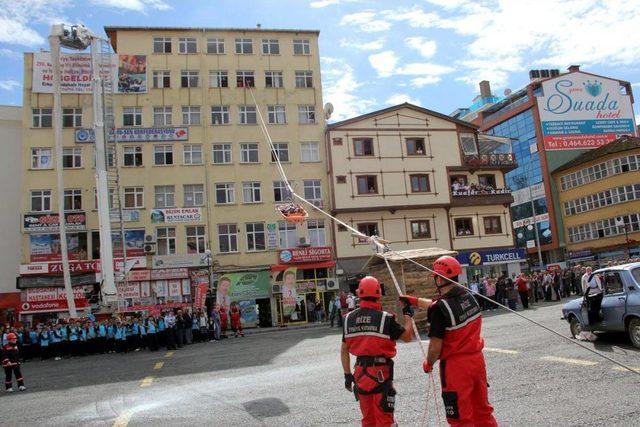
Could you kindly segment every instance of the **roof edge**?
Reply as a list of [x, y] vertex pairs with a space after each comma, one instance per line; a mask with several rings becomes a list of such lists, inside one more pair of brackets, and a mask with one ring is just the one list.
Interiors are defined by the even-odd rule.
[[162, 26], [154, 27], [132, 26], [104, 26], [103, 28], [105, 32], [112, 31], [230, 31], [253, 32], [275, 32], [319, 34], [321, 30], [309, 29], [286, 29], [264, 28], [245, 28], [223, 27], [166, 27]]

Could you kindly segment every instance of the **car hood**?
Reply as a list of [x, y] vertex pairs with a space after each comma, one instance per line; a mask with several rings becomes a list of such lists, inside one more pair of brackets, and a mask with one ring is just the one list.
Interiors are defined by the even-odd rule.
[[563, 305], [562, 309], [563, 311], [568, 310], [580, 310], [580, 308], [582, 304], [583, 299], [582, 297], [573, 300]]

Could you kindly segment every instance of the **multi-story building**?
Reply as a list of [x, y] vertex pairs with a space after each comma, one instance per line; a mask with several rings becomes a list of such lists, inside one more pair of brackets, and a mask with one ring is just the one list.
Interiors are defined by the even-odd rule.
[[[323, 292], [332, 287], [333, 259], [327, 222], [312, 211], [304, 226], [285, 223], [274, 207], [289, 198], [259, 123], [262, 116], [294, 189], [322, 207], [328, 195], [323, 144], [325, 120], [323, 115], [317, 31], [291, 30], [187, 28], [106, 27], [115, 54], [111, 72], [118, 84], [113, 100], [116, 131], [115, 156], [108, 159], [118, 164], [123, 201], [127, 256], [142, 258], [130, 275], [128, 288], [119, 287], [120, 304], [128, 310], [157, 303], [182, 303], [189, 300], [189, 279], [211, 264], [219, 281], [219, 300], [260, 306], [260, 315], [275, 322], [281, 320], [280, 294], [272, 292], [282, 270], [296, 266], [302, 298], [323, 300]], [[26, 54], [24, 66], [24, 151], [22, 157], [25, 170], [21, 211], [32, 222], [23, 228], [23, 257], [21, 288], [60, 286], [56, 227], [41, 226], [57, 211], [54, 162], [52, 123], [52, 97], [47, 74], [47, 54]], [[99, 258], [98, 220], [94, 194], [92, 99], [81, 67], [67, 72], [64, 64], [86, 61], [82, 55], [72, 55], [63, 60], [63, 114], [65, 209], [69, 212], [70, 248], [75, 284], [95, 284], [95, 260]], [[114, 256], [122, 256], [121, 242], [116, 238]], [[32, 289], [33, 298], [49, 298]], [[310, 252], [307, 247], [324, 249]]]
[[[509, 207], [513, 199], [505, 184], [504, 173], [517, 166], [508, 139], [479, 135], [475, 125], [426, 109], [406, 103], [328, 125], [327, 135], [333, 212], [339, 219], [365, 234], [381, 236], [396, 250], [436, 247], [458, 251], [461, 263], [465, 265], [462, 282], [475, 275], [500, 275], [503, 271], [518, 272], [525, 252], [514, 250]], [[335, 225], [335, 245], [339, 266], [347, 277], [358, 274], [372, 253], [372, 245], [352, 235], [346, 227]]]
[[539, 243], [544, 264], [564, 260], [567, 241], [559, 208], [559, 191], [551, 177], [551, 171], [589, 150], [604, 145], [622, 135], [635, 135], [632, 89], [629, 82], [619, 80], [580, 71], [579, 66], [571, 66], [566, 74], [555, 70], [530, 70], [530, 83], [516, 91], [506, 90], [503, 98], [497, 99], [491, 92], [488, 82], [481, 82], [481, 94], [470, 108], [456, 110], [452, 116], [475, 123], [483, 133], [512, 138], [514, 152], [518, 161], [518, 167], [506, 174], [506, 184], [512, 191], [514, 201], [511, 207], [516, 246], [527, 249], [533, 261], [538, 262], [536, 238]]
[[559, 190], [559, 209], [562, 216], [568, 259], [577, 262], [593, 260], [603, 264], [611, 260], [623, 260], [640, 255], [640, 137], [623, 137], [599, 148], [584, 153], [553, 171], [554, 182]]
[[0, 191], [3, 196], [3, 203], [0, 207], [0, 266], [0, 323], [16, 319], [21, 306], [20, 296], [15, 287], [15, 278], [21, 255], [21, 240], [20, 231], [16, 224], [21, 199], [20, 184], [22, 176], [22, 164], [16, 161], [21, 155], [22, 111], [21, 107], [13, 106], [0, 106], [0, 132], [3, 149], [3, 155], [0, 159]]

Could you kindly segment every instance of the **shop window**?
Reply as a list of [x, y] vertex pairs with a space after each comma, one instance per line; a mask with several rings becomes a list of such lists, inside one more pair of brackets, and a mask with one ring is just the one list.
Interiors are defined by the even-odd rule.
[[411, 227], [412, 239], [427, 239], [431, 238], [430, 220], [417, 220], [415, 221], [411, 221]]
[[357, 176], [357, 186], [358, 194], [378, 194], [377, 177], [374, 175], [366, 175], [364, 176]]
[[474, 233], [473, 229], [472, 218], [455, 218], [454, 223], [456, 232], [456, 236], [464, 236], [473, 235]]
[[407, 153], [409, 155], [424, 155], [426, 152], [425, 147], [425, 143], [424, 138], [406, 138], [405, 141]]
[[501, 220], [499, 216], [492, 216], [483, 218], [484, 226], [484, 230], [485, 234], [498, 234], [502, 233]]
[[353, 142], [354, 154], [356, 156], [374, 156], [373, 142], [373, 138], [354, 138]]

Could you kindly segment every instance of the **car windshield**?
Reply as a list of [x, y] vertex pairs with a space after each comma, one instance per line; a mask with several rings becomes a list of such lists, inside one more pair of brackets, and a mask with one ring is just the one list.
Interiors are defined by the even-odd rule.
[[632, 270], [632, 274], [636, 283], [639, 284], [640, 284], [640, 267], [639, 267]]

